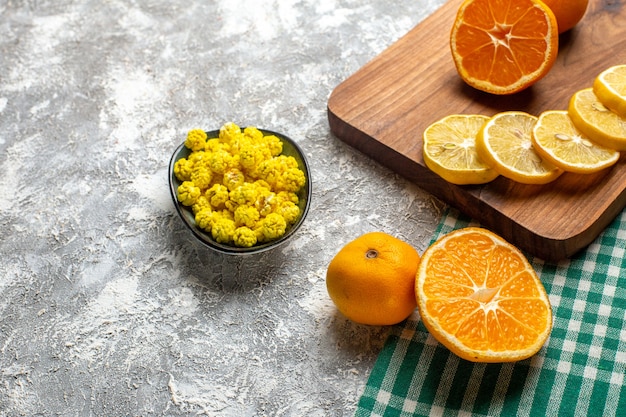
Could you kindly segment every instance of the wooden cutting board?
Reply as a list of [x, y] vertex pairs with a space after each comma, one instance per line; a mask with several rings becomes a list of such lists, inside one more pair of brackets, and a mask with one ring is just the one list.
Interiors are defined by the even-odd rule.
[[475, 219], [527, 252], [547, 261], [557, 261], [569, 257], [588, 245], [621, 211], [626, 204], [626, 154], [614, 167], [596, 174], [586, 175], [565, 173], [554, 182], [546, 185], [523, 185], [501, 177], [488, 184], [480, 186], [458, 186], [448, 183], [433, 173], [425, 166], [422, 156], [422, 133], [429, 124], [449, 114], [456, 113], [492, 115], [503, 110], [521, 110], [537, 115], [547, 109], [566, 109], [571, 95], [579, 89], [590, 87], [597, 73], [613, 65], [626, 64], [626, 5], [624, 0], [591, 0], [584, 19], [572, 30], [560, 36], [558, 59], [549, 74], [529, 89], [511, 96], [495, 96], [472, 89], [459, 78], [449, 51], [449, 32], [461, 0], [451, 0], [333, 90], [328, 102], [328, 117], [331, 130], [335, 136]]

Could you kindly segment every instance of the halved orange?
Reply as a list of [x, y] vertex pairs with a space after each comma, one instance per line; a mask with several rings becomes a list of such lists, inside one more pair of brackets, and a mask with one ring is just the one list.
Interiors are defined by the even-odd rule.
[[465, 0], [459, 8], [450, 35], [450, 46], [455, 65], [460, 76], [466, 83], [475, 88], [492, 94], [510, 94], [521, 91], [530, 86], [546, 75], [553, 65], [558, 54], [558, 28], [555, 15], [543, 2], [535, 0]]
[[510, 362], [525, 359], [537, 353], [545, 343], [552, 329], [552, 310], [546, 291], [533, 268], [523, 254], [515, 247], [499, 236], [483, 228], [467, 227], [444, 235], [426, 249], [421, 258], [416, 275], [416, 298], [422, 322], [435, 339], [461, 358], [476, 362]]

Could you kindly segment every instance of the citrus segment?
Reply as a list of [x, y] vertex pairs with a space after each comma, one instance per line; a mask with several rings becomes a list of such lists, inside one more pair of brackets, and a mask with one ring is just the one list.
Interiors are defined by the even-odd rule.
[[521, 360], [536, 354], [546, 341], [552, 329], [552, 311], [546, 292], [536, 273], [528, 261], [518, 249], [497, 235], [483, 228], [467, 227], [442, 236], [423, 253], [416, 275], [415, 289], [419, 313], [424, 324], [433, 337], [461, 358], [477, 362], [508, 362]]
[[566, 171], [581, 173], [590, 173], [602, 170], [616, 163], [620, 156], [619, 152], [596, 144], [575, 127], [567, 111], [553, 110], [543, 112], [539, 117], [533, 129], [532, 136], [533, 144], [538, 154], [551, 163]]
[[594, 93], [592, 88], [588, 88], [579, 91], [574, 94], [570, 100], [568, 109], [568, 113], [574, 124], [577, 128], [595, 142], [603, 146], [620, 151], [626, 151], [626, 118], [621, 117], [602, 104]]
[[525, 112], [515, 111], [497, 113], [483, 126], [477, 136], [476, 143], [476, 149], [480, 157], [502, 175], [517, 182], [528, 184], [546, 184], [558, 178], [564, 171], [541, 158], [533, 146], [531, 137], [533, 128], [538, 118]]
[[554, 13], [557, 23], [559, 33], [563, 33], [573, 28], [577, 23], [581, 21], [587, 9], [589, 0], [542, 0], [550, 9]]
[[608, 108], [619, 115], [621, 117], [626, 118], [626, 65], [618, 65], [607, 69], [598, 75], [594, 81], [593, 86], [593, 90], [599, 100]]
[[327, 269], [326, 280], [328, 294], [340, 312], [349, 319], [358, 323], [370, 325], [389, 325], [398, 323], [405, 319], [415, 310], [416, 302], [414, 291], [415, 275], [420, 258], [418, 252], [408, 243], [382, 232], [371, 232], [363, 235], [346, 244], [332, 259]]
[[459, 8], [450, 35], [450, 46], [453, 59], [459, 75], [469, 85], [480, 90], [495, 94], [511, 94], [525, 89], [546, 75], [553, 65], [558, 53], [558, 31], [556, 18], [552, 12], [545, 4], [535, 0], [465, 0]]
[[483, 184], [496, 178], [499, 174], [480, 159], [475, 151], [475, 139], [478, 132], [484, 123], [490, 118], [483, 115], [450, 115], [432, 124], [423, 133], [423, 158], [427, 167], [450, 183], [459, 184]]

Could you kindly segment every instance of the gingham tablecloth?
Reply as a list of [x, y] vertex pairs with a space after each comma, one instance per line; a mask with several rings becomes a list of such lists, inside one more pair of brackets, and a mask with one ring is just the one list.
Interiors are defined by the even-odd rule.
[[[496, 364], [477, 364], [459, 359], [431, 337], [417, 315], [394, 327], [372, 370], [355, 412], [356, 417], [375, 416], [626, 416], [626, 211], [623, 211], [599, 237], [579, 255], [555, 265], [529, 258], [548, 292], [554, 315], [553, 330], [546, 345], [533, 357], [516, 363]], [[455, 229], [470, 225], [478, 226], [451, 208], [443, 217], [434, 239]]]

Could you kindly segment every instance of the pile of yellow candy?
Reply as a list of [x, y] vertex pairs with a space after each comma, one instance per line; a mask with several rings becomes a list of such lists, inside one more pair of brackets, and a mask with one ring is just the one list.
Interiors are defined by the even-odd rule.
[[297, 192], [306, 184], [306, 177], [293, 156], [282, 155], [282, 141], [274, 135], [266, 135], [254, 126], [243, 129], [230, 121], [221, 127], [217, 138], [208, 138], [205, 131], [198, 129], [189, 131], [184, 145], [192, 151], [188, 157], [179, 159], [174, 165], [174, 174], [181, 183], [177, 190], [178, 201], [193, 210], [197, 227], [211, 234], [215, 241], [239, 247], [248, 247], [280, 238], [284, 235], [288, 227], [297, 221], [301, 213], [298, 205], [299, 199]]

